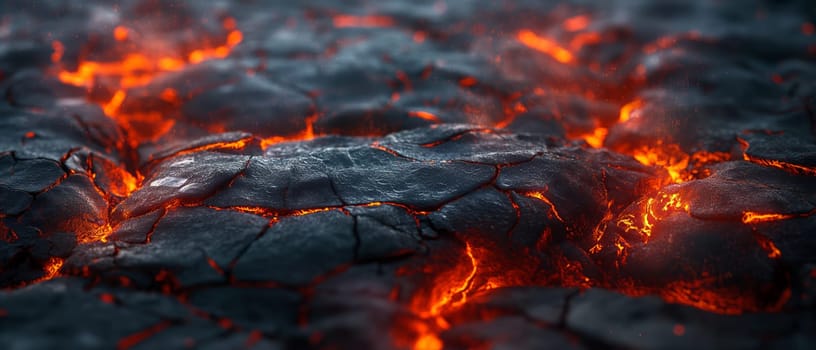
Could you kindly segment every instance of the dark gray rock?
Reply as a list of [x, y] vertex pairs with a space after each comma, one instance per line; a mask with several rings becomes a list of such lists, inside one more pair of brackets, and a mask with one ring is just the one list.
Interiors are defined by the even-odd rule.
[[[147, 243], [134, 245], [121, 248], [115, 258], [117, 265], [127, 269], [140, 270], [156, 273], [164, 268], [171, 271], [182, 285], [189, 285], [223, 279], [222, 273], [266, 228], [268, 220], [249, 214], [203, 208], [180, 208], [175, 210], [171, 210], [159, 220]], [[180, 256], [177, 251], [183, 251], [188, 253]]]
[[75, 174], [67, 177], [57, 185], [45, 192], [36, 196], [29, 209], [23, 217], [24, 222], [40, 229], [46, 235], [59, 231], [65, 231], [74, 232], [80, 240], [90, 239], [95, 236], [98, 228], [106, 225], [108, 218], [107, 214], [108, 204], [104, 197], [96, 191], [90, 179], [84, 175]]
[[[683, 349], [691, 346], [708, 349], [747, 349], [761, 347], [760, 339], [784, 335], [793, 320], [789, 315], [779, 314], [758, 314], [734, 317], [712, 314], [684, 306], [668, 304], [655, 297], [630, 298], [616, 293], [599, 290], [590, 290], [572, 299], [567, 314], [567, 327], [584, 336], [610, 346], [628, 347], [648, 349]], [[745, 337], [746, 332], [759, 337]], [[774, 321], [769, 324], [758, 320]]]
[[338, 194], [346, 204], [361, 204], [379, 201], [398, 203], [411, 206], [420, 210], [436, 208], [448, 201], [465, 194], [489, 182], [496, 171], [492, 166], [469, 164], [460, 162], [442, 163], [431, 162], [423, 163], [412, 162], [397, 158], [385, 164], [363, 165], [357, 164], [337, 170], [331, 174]]
[[59, 179], [65, 175], [58, 162], [43, 159], [21, 160], [15, 160], [12, 155], [7, 154], [0, 157], [0, 184], [12, 190], [23, 191], [31, 193], [37, 193], [42, 191], [48, 187], [56, 184]]
[[119, 204], [113, 211], [113, 217], [119, 220], [144, 214], [172, 201], [178, 204], [202, 201], [241, 174], [248, 164], [250, 157], [245, 156], [222, 154], [211, 152], [201, 152], [188, 155], [180, 156], [164, 162], [145, 178], [143, 187]]
[[5, 187], [0, 187], [0, 213], [7, 215], [18, 215], [28, 208], [33, 199], [31, 195], [26, 192]]
[[314, 113], [314, 106], [308, 97], [289, 88], [281, 86], [256, 76], [245, 78], [233, 84], [225, 85], [204, 91], [185, 103], [182, 108], [181, 115], [183, 119], [195, 125], [218, 125], [230, 130], [240, 130], [255, 133], [260, 136], [294, 136], [306, 128], [305, 119]]
[[353, 218], [337, 210], [328, 211], [282, 219], [252, 244], [236, 263], [233, 271], [235, 279], [243, 281], [263, 281], [276, 282], [286, 285], [304, 285], [315, 281], [315, 279], [353, 262], [355, 246], [358, 244], [353, 231]]

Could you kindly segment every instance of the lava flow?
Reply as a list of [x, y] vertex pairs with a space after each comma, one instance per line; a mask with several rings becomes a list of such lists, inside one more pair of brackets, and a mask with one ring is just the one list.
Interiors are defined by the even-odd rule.
[[[160, 52], [148, 51], [144, 41], [149, 39], [140, 38], [134, 30], [124, 26], [116, 26], [110, 36], [126, 51], [120, 61], [103, 61], [81, 60], [76, 71], [64, 70], [61, 62], [64, 51], [64, 45], [58, 41], [53, 42], [52, 60], [60, 69], [57, 75], [62, 82], [87, 89], [90, 99], [95, 100], [100, 91], [114, 91], [108, 100], [102, 99], [97, 102], [107, 116], [115, 120], [125, 135], [125, 139], [118, 142], [117, 147], [124, 153], [130, 152], [148, 141], [155, 141], [169, 132], [175, 122], [161, 112], [147, 109], [136, 111], [122, 111], [120, 107], [127, 98], [129, 89], [145, 86], [164, 74], [182, 70], [186, 67], [212, 59], [221, 59], [227, 57], [233, 48], [243, 40], [242, 32], [237, 29], [235, 19], [227, 17], [221, 22], [227, 37], [220, 46], [195, 48], [185, 55], [164, 54]], [[139, 188], [143, 177], [138, 169], [132, 172], [108, 163], [103, 163], [105, 167], [104, 172], [109, 178], [110, 194], [118, 198], [125, 198]], [[73, 225], [80, 233], [77, 238], [79, 243], [105, 242], [113, 230], [111, 222], [98, 225]], [[177, 104], [180, 100], [177, 91], [168, 87], [159, 93], [160, 98], [169, 104]], [[89, 157], [88, 169], [92, 179], [96, 180], [97, 174], [94, 170], [94, 165]], [[56, 275], [53, 267], [47, 267], [48, 272], [45, 280]], [[212, 148], [212, 145], [199, 147], [196, 151]], [[100, 189], [100, 194], [104, 199], [109, 196]], [[49, 266], [57, 266], [49, 262]]]
[[[148, 52], [148, 44], [138, 40], [151, 40], [137, 38], [131, 34], [132, 30], [122, 26], [116, 26], [111, 36], [127, 51], [120, 61], [97, 61], [83, 60], [79, 62], [76, 71], [60, 70], [58, 76], [61, 81], [73, 85], [86, 88], [92, 95], [98, 90], [108, 90], [113, 92], [109, 99], [98, 102], [107, 116], [114, 118], [127, 135], [128, 146], [135, 148], [147, 141], [155, 141], [169, 131], [174, 126], [174, 121], [165, 117], [160, 111], [142, 110], [136, 112], [122, 111], [120, 108], [127, 97], [129, 89], [147, 85], [160, 75], [170, 72], [183, 70], [187, 66], [213, 59], [221, 59], [227, 57], [233, 48], [243, 41], [243, 34], [236, 26], [236, 21], [229, 16], [222, 21], [223, 30], [227, 33], [222, 44], [215, 47], [203, 47], [194, 49], [182, 56], [171, 53], [164, 55], [160, 52]], [[160, 92], [161, 99], [170, 104], [178, 104], [180, 96], [174, 89], [169, 88]], [[54, 41], [52, 59], [58, 66], [61, 62], [64, 45], [58, 41]]]
[[[414, 323], [410, 326], [417, 334], [411, 348], [415, 350], [441, 350], [444, 344], [437, 334], [451, 328], [450, 323], [446, 320], [445, 315], [454, 312], [468, 302], [468, 298], [479, 293], [506, 286], [506, 281], [502, 278], [485, 271], [485, 264], [495, 264], [495, 262], [486, 262], [482, 259], [489, 259], [488, 248], [477, 247], [466, 241], [463, 254], [455, 259], [452, 267], [440, 271], [436, 271], [441, 267], [438, 263], [429, 265], [422, 268], [433, 274], [431, 279], [427, 281], [427, 289], [418, 292], [411, 297], [410, 308], [423, 321]], [[403, 335], [397, 334], [398, 338]], [[398, 333], [405, 331], [401, 329]]]
[[625, 233], [633, 232], [642, 239], [644, 243], [647, 243], [652, 234], [652, 230], [656, 222], [660, 221], [669, 213], [673, 211], [679, 211], [688, 212], [689, 208], [689, 204], [682, 201], [679, 193], [665, 194], [667, 193], [659, 193], [656, 197], [643, 200], [641, 207], [640, 218], [633, 214], [627, 214], [620, 217], [616, 224], [623, 229]]

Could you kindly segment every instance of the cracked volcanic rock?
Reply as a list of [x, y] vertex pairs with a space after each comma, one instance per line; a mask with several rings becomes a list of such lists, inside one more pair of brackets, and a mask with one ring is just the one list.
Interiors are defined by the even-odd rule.
[[811, 349], [816, 342], [816, 64], [816, 12], [810, 1], [596, 1], [350, 1], [246, 2], [130, 0], [117, 3], [10, 0], [0, 4], [0, 343], [4, 349], [413, 349]]

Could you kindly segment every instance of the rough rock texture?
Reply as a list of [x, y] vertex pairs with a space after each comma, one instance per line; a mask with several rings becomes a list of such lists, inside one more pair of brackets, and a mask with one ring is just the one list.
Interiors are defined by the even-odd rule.
[[474, 1], [187, 1], [151, 0], [63, 2], [13, 0], [0, 2], [0, 343], [3, 349], [414, 349], [812, 349], [816, 343], [816, 8], [811, 1]]

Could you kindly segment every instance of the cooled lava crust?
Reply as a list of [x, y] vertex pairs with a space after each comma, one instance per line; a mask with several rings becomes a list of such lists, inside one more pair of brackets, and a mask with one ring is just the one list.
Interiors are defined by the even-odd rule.
[[813, 349], [816, 338], [816, 10], [812, 1], [443, 1], [6, 1], [0, 4], [0, 340], [3, 349], [595, 349]]

